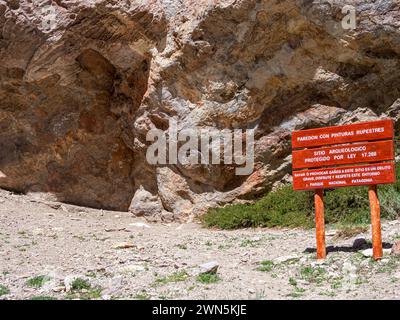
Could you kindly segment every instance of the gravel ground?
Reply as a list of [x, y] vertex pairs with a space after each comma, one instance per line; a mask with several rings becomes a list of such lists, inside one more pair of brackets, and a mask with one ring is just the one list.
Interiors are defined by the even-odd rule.
[[[400, 259], [388, 254], [378, 263], [360, 253], [369, 245], [370, 233], [361, 234], [349, 239], [334, 238], [335, 230], [327, 228], [327, 245], [331, 246], [327, 259], [321, 263], [315, 259], [315, 247], [314, 230], [284, 229], [248, 229], [232, 231], [207, 230], [196, 223], [184, 224], [150, 224], [127, 213], [97, 210], [57, 203], [47, 203], [28, 197], [0, 191], [0, 299], [45, 299], [52, 297], [59, 299], [396, 299], [400, 298]], [[383, 223], [383, 238], [387, 248], [400, 238], [400, 220]], [[199, 277], [199, 265], [216, 260], [219, 265], [217, 275]], [[363, 238], [367, 240], [366, 246], [353, 246], [355, 238]]]

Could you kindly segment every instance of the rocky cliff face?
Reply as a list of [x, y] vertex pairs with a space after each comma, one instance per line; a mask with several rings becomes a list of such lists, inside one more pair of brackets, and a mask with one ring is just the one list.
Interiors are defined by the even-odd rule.
[[[250, 200], [282, 181], [290, 180], [290, 132], [295, 129], [346, 123], [388, 116], [400, 121], [400, 2], [396, 0], [359, 1], [265, 0], [147, 0], [60, 0], [54, 1], [0, 0], [0, 187], [39, 196], [87, 206], [129, 211], [153, 219], [187, 218], [203, 213], [207, 208], [229, 202]], [[235, 176], [234, 165], [150, 165], [144, 156], [151, 142], [146, 141], [146, 133], [153, 128], [167, 130], [171, 119], [176, 120], [179, 128], [255, 129], [255, 169], [250, 176]], [[346, 28], [350, 13], [355, 13], [356, 28]]]

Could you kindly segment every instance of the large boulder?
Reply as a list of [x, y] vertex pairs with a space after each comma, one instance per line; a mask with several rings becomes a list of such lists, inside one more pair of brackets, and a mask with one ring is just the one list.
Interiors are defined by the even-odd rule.
[[[92, 0], [54, 1], [0, 0], [0, 187], [87, 206], [119, 210], [131, 210], [134, 214], [162, 218], [188, 218], [205, 212], [208, 208], [236, 201], [247, 201], [271, 189], [277, 183], [290, 180], [291, 160], [290, 134], [292, 130], [362, 121], [391, 116], [400, 125], [400, 3], [393, 0], [366, 1], [257, 0], [180, 0], [120, 1]], [[255, 157], [254, 172], [244, 176], [235, 175], [235, 165], [189, 165], [183, 164], [151, 165], [146, 159], [146, 151], [151, 143], [145, 139], [149, 129], [168, 130], [171, 118], [177, 121], [179, 130], [187, 128], [212, 129], [255, 129]], [[357, 25], [350, 25], [354, 12]]]

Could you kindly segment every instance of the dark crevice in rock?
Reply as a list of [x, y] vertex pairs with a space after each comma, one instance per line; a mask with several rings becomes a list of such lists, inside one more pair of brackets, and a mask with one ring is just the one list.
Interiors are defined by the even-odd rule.
[[347, 63], [340, 63], [337, 69], [337, 74], [343, 77], [348, 78], [352, 80], [356, 80], [376, 71], [375, 69], [374, 71], [374, 65], [370, 66], [364, 65], [358, 65]]

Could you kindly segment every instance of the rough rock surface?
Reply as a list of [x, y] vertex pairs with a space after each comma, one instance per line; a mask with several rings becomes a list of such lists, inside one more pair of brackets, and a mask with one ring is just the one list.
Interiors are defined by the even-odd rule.
[[391, 252], [392, 255], [400, 256], [400, 241], [396, 241], [393, 245]]
[[[290, 130], [391, 116], [400, 124], [400, 3], [394, 0], [360, 1], [264, 0], [145, 0], [62, 0], [52, 1], [0, 0], [0, 187], [81, 205], [116, 210], [131, 210], [134, 214], [154, 218], [170, 219], [191, 217], [202, 213], [209, 207], [229, 202], [250, 200], [273, 187], [274, 183], [290, 179]], [[168, 129], [170, 119], [177, 120], [180, 128], [256, 129], [255, 170], [250, 176], [236, 176], [231, 165], [190, 166], [182, 165], [153, 166], [146, 162], [145, 153], [150, 143], [146, 141], [146, 134], [150, 128]], [[357, 22], [355, 30], [344, 30], [341, 26], [345, 4], [355, 6]]]

